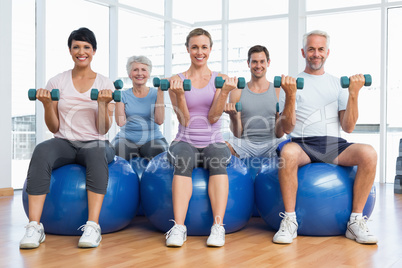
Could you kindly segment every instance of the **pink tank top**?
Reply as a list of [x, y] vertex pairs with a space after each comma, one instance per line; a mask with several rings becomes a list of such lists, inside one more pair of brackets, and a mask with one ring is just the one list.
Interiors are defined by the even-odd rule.
[[[221, 118], [215, 123], [211, 125], [208, 120], [208, 114], [212, 104], [215, 95], [216, 89], [214, 84], [215, 78], [218, 74], [217, 72], [212, 72], [211, 78], [208, 84], [203, 88], [199, 89], [192, 86], [191, 91], [186, 91], [185, 94], [186, 101], [190, 116], [190, 121], [188, 127], [185, 127], [179, 124], [178, 132], [175, 140], [187, 142], [198, 148], [203, 148], [213, 143], [224, 142], [221, 131]], [[179, 77], [183, 80], [185, 79], [184, 74], [179, 74]]]

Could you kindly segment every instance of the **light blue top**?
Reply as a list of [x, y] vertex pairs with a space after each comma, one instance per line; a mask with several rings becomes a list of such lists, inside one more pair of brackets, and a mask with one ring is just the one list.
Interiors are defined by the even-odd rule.
[[120, 129], [116, 136], [116, 139], [120, 138], [124, 138], [141, 146], [151, 140], [160, 139], [164, 138], [159, 128], [159, 125], [154, 122], [154, 114], [157, 97], [157, 88], [150, 88], [149, 93], [143, 98], [139, 98], [134, 95], [132, 88], [122, 91], [122, 102], [125, 106], [125, 112], [127, 120], [126, 124], [122, 127]]

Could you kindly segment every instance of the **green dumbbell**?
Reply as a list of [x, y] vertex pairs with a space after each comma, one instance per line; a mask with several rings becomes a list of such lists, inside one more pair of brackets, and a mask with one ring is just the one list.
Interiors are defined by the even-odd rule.
[[[121, 91], [114, 91], [112, 94], [112, 98], [113, 98], [115, 102], [121, 102]], [[114, 81], [114, 86], [116, 90], [121, 89], [122, 89], [124, 84], [122, 80], [118, 79], [119, 80]], [[92, 89], [91, 92], [91, 99], [93, 100], [97, 100], [98, 98], [99, 91], [96, 89]]]
[[123, 81], [119, 79], [115, 81], [114, 84], [115, 89], [122, 89], [124, 85]]
[[[117, 90], [112, 93], [112, 97], [115, 102], [121, 102], [121, 91], [117, 91]], [[93, 88], [91, 91], [91, 96], [90, 94], [91, 100], [96, 100], [98, 99], [98, 95], [99, 93], [98, 89]]]
[[[303, 89], [304, 85], [304, 78], [297, 78], [296, 81], [297, 89]], [[274, 79], [274, 86], [275, 88], [279, 88], [281, 85], [281, 78], [283, 77], [279, 76], [275, 76]]]
[[279, 108], [279, 102], [277, 102], [276, 105], [276, 111], [278, 114], [280, 109]]
[[[225, 82], [225, 81], [222, 77], [218, 76], [215, 79], [215, 87], [218, 88], [222, 88]], [[243, 77], [239, 77], [238, 79], [237, 88], [242, 89], [244, 89], [246, 84], [245, 78]]]
[[[51, 92], [51, 99], [54, 101], [58, 101], [60, 98], [60, 94], [59, 89], [53, 89]], [[36, 89], [29, 89], [28, 92], [28, 96], [29, 100], [33, 101], [36, 100]]]
[[[163, 91], [167, 91], [170, 87], [170, 83], [169, 80], [165, 79], [161, 79], [157, 77], [156, 76], [153, 80], [153, 83], [154, 87], [161, 87], [162, 92]], [[191, 80], [187, 79], [186, 78], [183, 82], [183, 87], [184, 91], [190, 91], [191, 89]]]
[[237, 102], [235, 105], [235, 108], [237, 112], [241, 112], [242, 110], [242, 106], [241, 102]]
[[[341, 87], [344, 88], [348, 88], [350, 83], [350, 79], [346, 76], [342, 76], [340, 79]], [[372, 78], [370, 74], [366, 74], [364, 75], [365, 79], [365, 83], [364, 86], [371, 86], [372, 82]]]

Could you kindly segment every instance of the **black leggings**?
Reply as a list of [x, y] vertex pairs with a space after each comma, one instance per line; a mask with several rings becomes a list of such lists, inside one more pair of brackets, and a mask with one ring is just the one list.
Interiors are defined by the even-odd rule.
[[231, 157], [231, 151], [225, 143], [213, 143], [204, 148], [197, 148], [187, 142], [177, 141], [173, 141], [170, 147], [167, 155], [168, 159], [174, 166], [174, 175], [186, 176], [191, 178], [193, 169], [200, 166], [209, 170], [211, 176], [215, 175], [228, 174], [226, 169]]
[[40, 195], [49, 193], [51, 174], [52, 170], [68, 164], [79, 164], [86, 167], [86, 189], [93, 192], [105, 195], [108, 183], [108, 165], [114, 158], [115, 153], [113, 148], [108, 141], [97, 140], [89, 141], [70, 141], [65, 139], [53, 138], [37, 145], [32, 156], [28, 171], [26, 192], [31, 195]]
[[145, 158], [149, 160], [161, 153], [166, 151], [168, 148], [168, 144], [165, 138], [152, 140], [142, 145], [138, 145], [124, 138], [116, 138], [111, 142], [115, 148], [116, 154], [117, 155], [129, 161], [134, 157], [141, 157]]

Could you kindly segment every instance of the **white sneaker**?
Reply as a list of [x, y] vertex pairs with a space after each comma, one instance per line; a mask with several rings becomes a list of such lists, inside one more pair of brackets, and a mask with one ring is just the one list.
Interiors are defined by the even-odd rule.
[[44, 228], [41, 222], [39, 225], [36, 221], [32, 221], [27, 225], [25, 226], [26, 230], [26, 232], [24, 236], [20, 242], [20, 248], [23, 249], [31, 249], [39, 247], [40, 243], [44, 242], [45, 241], [45, 237]]
[[215, 224], [211, 227], [211, 231], [210, 235], [207, 240], [207, 246], [216, 247], [222, 247], [225, 243], [225, 229], [221, 221], [221, 217], [220, 216], [216, 216], [215, 220]]
[[186, 240], [187, 238], [187, 229], [185, 225], [178, 225], [174, 220], [170, 220], [173, 221], [175, 224], [169, 231], [165, 233], [166, 237], [166, 246], [171, 247], [181, 247]]
[[101, 229], [99, 225], [94, 222], [90, 221], [87, 221], [85, 225], [80, 226], [78, 229], [82, 229], [80, 230], [84, 232], [79, 240], [78, 247], [83, 248], [89, 248], [98, 247], [102, 239], [101, 234]]
[[273, 241], [274, 243], [285, 244], [290, 244], [297, 236], [298, 222], [297, 224], [296, 217], [287, 216], [285, 213], [282, 212], [278, 215], [284, 219], [281, 221], [280, 228], [275, 235], [274, 234]]
[[371, 234], [367, 226], [367, 222], [368, 220], [367, 216], [363, 216], [363, 217], [356, 216], [354, 220], [349, 221], [347, 225], [347, 230], [345, 236], [350, 239], [355, 240], [359, 243], [364, 244], [375, 244], [379, 241], [375, 235]]

